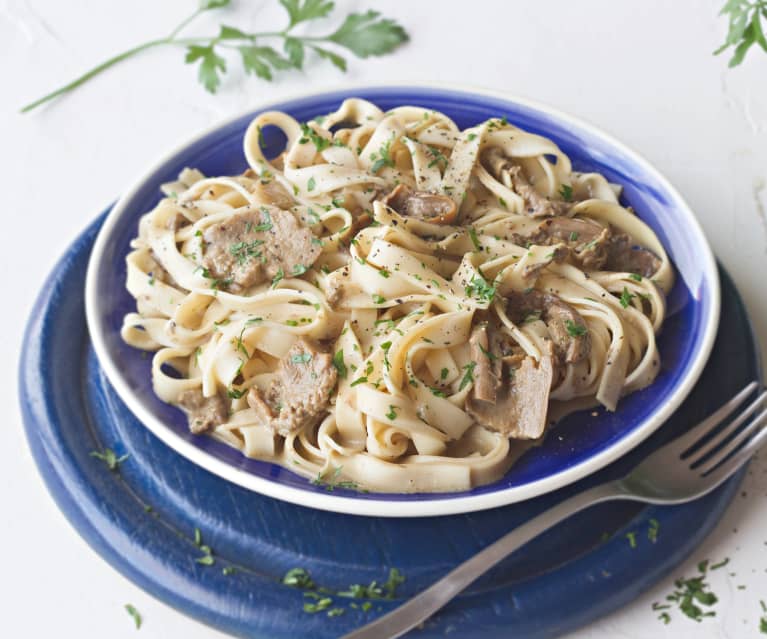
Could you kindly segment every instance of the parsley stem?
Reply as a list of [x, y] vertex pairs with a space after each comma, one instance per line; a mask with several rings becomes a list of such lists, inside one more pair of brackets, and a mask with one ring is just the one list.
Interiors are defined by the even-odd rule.
[[199, 9], [191, 15], [180, 23], [170, 34], [166, 40], [172, 40], [190, 23], [204, 11], [203, 9]]
[[[115, 65], [141, 52], [158, 46], [170, 44], [186, 44], [187, 40], [175, 40], [176, 36], [191, 22], [202, 13], [204, 9], [199, 9], [184, 20], [165, 38], [152, 40], [136, 46], [112, 57], [67, 84], [23, 107], [19, 112], [26, 113], [55, 98], [74, 89]], [[194, 42], [200, 42], [204, 39], [194, 39]]]
[[132, 48], [107, 60], [65, 85], [31, 103], [27, 104], [19, 112], [26, 113], [55, 98], [76, 88], [97, 75], [108, 69], [116, 64], [145, 50], [165, 44], [169, 44], [171, 41], [167, 39], [160, 39], [147, 42]]

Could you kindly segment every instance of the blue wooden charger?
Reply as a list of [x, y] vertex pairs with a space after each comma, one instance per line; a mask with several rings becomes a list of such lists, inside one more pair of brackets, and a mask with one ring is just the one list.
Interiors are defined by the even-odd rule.
[[[618, 476], [649, 452], [693, 425], [760, 372], [756, 345], [742, 301], [728, 276], [722, 271], [722, 311], [719, 335], [708, 365], [695, 389], [669, 422], [640, 447], [593, 476], [551, 494], [503, 508], [457, 516], [393, 519], [349, 516], [299, 507], [255, 494], [202, 470], [164, 445], [134, 418], [107, 383], [90, 345], [83, 309], [83, 286], [88, 257], [103, 215], [74, 242], [45, 283], [27, 328], [20, 366], [20, 401], [29, 444], [48, 489], [72, 525], [103, 558], [143, 589], [188, 615], [237, 636], [259, 638], [336, 637], [387, 611], [523, 521], [594, 483]], [[481, 579], [412, 636], [417, 637], [521, 637], [532, 639], [558, 636], [630, 602], [687, 557], [715, 525], [740, 484], [742, 472], [712, 494], [693, 503], [672, 507], [651, 507], [625, 502], [606, 503], [577, 515], [529, 544]], [[337, 590], [386, 578], [389, 568], [398, 567], [407, 578], [394, 601], [375, 601], [367, 612], [349, 605], [353, 600], [333, 597], [344, 613], [335, 617], [303, 612], [304, 592], [281, 584], [281, 576], [294, 567], [306, 568], [317, 583]], [[127, 458], [114, 473], [90, 452], [108, 447]], [[203, 542], [211, 547], [216, 563], [206, 566], [196, 561], [203, 553], [195, 542], [195, 527], [201, 531]]]

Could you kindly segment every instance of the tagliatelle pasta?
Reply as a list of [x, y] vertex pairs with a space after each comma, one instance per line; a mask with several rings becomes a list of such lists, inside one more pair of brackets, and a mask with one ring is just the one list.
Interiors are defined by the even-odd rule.
[[[349, 98], [337, 111], [303, 124], [280, 112], [264, 112], [253, 120], [243, 142], [249, 169], [240, 176], [207, 177], [190, 168], [165, 189], [166, 197], [141, 219], [128, 261], [127, 288], [137, 301], [137, 310], [125, 317], [121, 337], [135, 347], [154, 352], [151, 377], [158, 397], [186, 411], [192, 432], [213, 436], [254, 458], [274, 461], [305, 477], [343, 487], [385, 492], [460, 491], [498, 479], [531, 444], [541, 440], [552, 416], [573, 408], [599, 404], [616, 411], [620, 397], [651, 384], [661, 366], [654, 336], [664, 321], [666, 295], [673, 285], [673, 272], [663, 247], [651, 229], [618, 201], [620, 189], [598, 174], [573, 172], [569, 158], [551, 141], [496, 118], [462, 130], [443, 113], [406, 105], [385, 113], [369, 102]], [[278, 127], [287, 137], [285, 152], [267, 160], [260, 141], [265, 127]]]

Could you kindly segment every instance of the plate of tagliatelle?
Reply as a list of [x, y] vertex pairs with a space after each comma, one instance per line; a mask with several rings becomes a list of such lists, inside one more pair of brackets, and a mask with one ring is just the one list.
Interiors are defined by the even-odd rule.
[[649, 163], [611, 137], [575, 118], [523, 99], [477, 90], [427, 87], [360, 87], [304, 96], [262, 106], [203, 133], [161, 159], [125, 192], [105, 221], [92, 252], [86, 286], [86, 312], [95, 351], [112, 386], [139, 420], [171, 448], [209, 471], [252, 490], [301, 505], [360, 515], [417, 516], [451, 514], [500, 506], [554, 490], [605, 466], [660, 428], [691, 390], [709, 357], [719, 320], [719, 283], [714, 259], [696, 218], [678, 193]]

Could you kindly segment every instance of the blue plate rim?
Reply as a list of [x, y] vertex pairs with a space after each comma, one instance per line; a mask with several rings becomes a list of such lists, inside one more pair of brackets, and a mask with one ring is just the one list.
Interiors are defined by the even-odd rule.
[[[638, 153], [591, 123], [542, 103], [509, 93], [467, 86], [444, 84], [368, 84], [362, 85], [343, 85], [322, 91], [302, 92], [255, 105], [186, 139], [154, 162], [135, 179], [109, 213], [96, 239], [89, 263], [86, 280], [86, 319], [96, 354], [107, 377], [118, 394], [138, 419], [167, 445], [197, 465], [236, 484], [268, 496], [312, 508], [356, 515], [399, 517], [436, 516], [472, 512], [514, 503], [553, 491], [601, 469], [633, 448], [658, 429], [682, 402], [697, 382], [711, 352], [719, 323], [721, 296], [720, 285], [715, 259], [698, 220], [682, 196], [652, 164]], [[111, 231], [117, 224], [132, 198], [161, 166], [192, 145], [248, 116], [291, 102], [332, 97], [342, 98], [375, 91], [396, 92], [418, 91], [426, 95], [479, 96], [513, 103], [564, 123], [568, 123], [617, 150], [655, 179], [673, 201], [675, 214], [682, 214], [690, 232], [689, 238], [700, 251], [700, 263], [709, 298], [703, 306], [702, 332], [695, 353], [664, 403], [643, 423], [602, 451], [574, 465], [541, 479], [518, 486], [507, 487], [488, 493], [436, 500], [416, 499], [404, 501], [366, 496], [364, 500], [331, 492], [324, 494], [290, 486], [255, 475], [220, 460], [179, 436], [154, 416], [137, 398], [130, 388], [106, 344], [105, 336], [107, 328], [98, 310], [97, 284]]]

